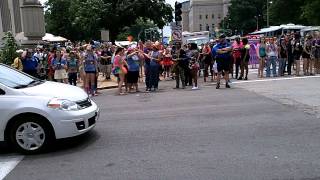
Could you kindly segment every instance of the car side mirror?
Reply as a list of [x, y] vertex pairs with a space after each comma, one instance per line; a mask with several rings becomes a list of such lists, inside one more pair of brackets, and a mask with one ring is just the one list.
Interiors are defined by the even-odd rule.
[[4, 90], [0, 89], [0, 95], [5, 95], [6, 94]]

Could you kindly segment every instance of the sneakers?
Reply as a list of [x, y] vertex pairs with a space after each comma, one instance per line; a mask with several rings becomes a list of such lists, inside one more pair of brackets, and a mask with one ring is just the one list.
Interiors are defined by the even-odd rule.
[[227, 88], [231, 88], [229, 84], [227, 82], [226, 87]]
[[236, 80], [244, 80], [242, 79], [244, 78], [240, 77]]
[[193, 87], [192, 90], [198, 90], [200, 88], [197, 87]]
[[246, 78], [245, 76], [244, 80], [248, 80], [247, 76]]

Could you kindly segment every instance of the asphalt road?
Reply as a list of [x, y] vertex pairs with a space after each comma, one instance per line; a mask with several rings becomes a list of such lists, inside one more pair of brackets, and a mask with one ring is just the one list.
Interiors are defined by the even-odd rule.
[[[125, 96], [115, 96], [113, 90], [104, 91], [96, 100], [101, 109], [101, 116], [96, 128], [89, 134], [76, 138], [59, 141], [52, 151], [45, 154], [30, 156], [26, 156], [5, 179], [12, 180], [54, 180], [58, 179], [71, 180], [93, 179], [98, 180], [214, 180], [256, 180], [260, 179], [273, 180], [320, 180], [320, 124], [317, 110], [320, 104], [320, 78], [277, 81], [234, 83], [232, 89], [224, 89], [216, 90], [213, 85], [203, 86], [199, 91], [183, 90], [172, 90], [172, 82], [160, 82], [161, 92], [153, 93], [132, 94]], [[0, 152], [0, 158], [13, 155], [3, 148]], [[305, 110], [313, 107], [313, 111]]]

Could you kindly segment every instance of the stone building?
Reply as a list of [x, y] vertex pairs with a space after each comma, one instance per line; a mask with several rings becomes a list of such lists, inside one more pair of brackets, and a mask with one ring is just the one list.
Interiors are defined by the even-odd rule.
[[0, 38], [2, 38], [5, 32], [10, 31], [15, 35], [23, 32], [24, 36], [20, 43], [23, 44], [32, 44], [39, 43], [42, 39], [45, 34], [45, 29], [44, 16], [43, 7], [38, 0], [0, 0]]
[[230, 0], [189, 0], [191, 1], [186, 1], [182, 3], [182, 23], [183, 31], [195, 32], [200, 31], [208, 31], [212, 32], [216, 31], [221, 28], [219, 25], [221, 21], [222, 20], [227, 16], [228, 12], [228, 8], [230, 4]]

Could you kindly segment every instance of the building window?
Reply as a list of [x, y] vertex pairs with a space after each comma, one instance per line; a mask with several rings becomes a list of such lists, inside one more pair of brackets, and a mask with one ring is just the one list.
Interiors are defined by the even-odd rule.
[[215, 16], [213, 15], [215, 14], [212, 14], [212, 18], [213, 20]]
[[206, 19], [208, 19], [208, 15], [206, 15]]
[[202, 15], [199, 15], [199, 19], [202, 19]]
[[210, 25], [206, 24], [206, 31], [207, 31], [211, 30], [209, 28], [209, 26]]
[[201, 23], [199, 27], [200, 31], [202, 31], [202, 25]]
[[215, 24], [212, 24], [212, 30], [216, 29], [215, 28]]
[[219, 19], [221, 19], [221, 15], [219, 13], [218, 18]]

